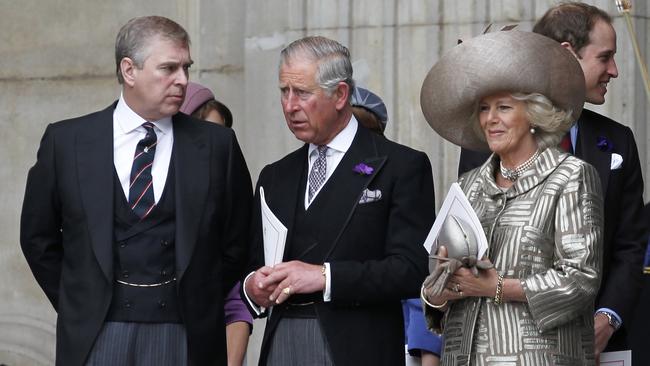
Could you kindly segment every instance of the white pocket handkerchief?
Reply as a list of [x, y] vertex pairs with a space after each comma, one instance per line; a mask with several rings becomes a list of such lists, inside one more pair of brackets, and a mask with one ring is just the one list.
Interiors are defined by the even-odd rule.
[[359, 201], [359, 204], [364, 204], [373, 202], [381, 200], [382, 196], [382, 193], [380, 189], [374, 190], [364, 189], [364, 190], [361, 197]]
[[615, 170], [621, 168], [623, 161], [623, 159], [621, 155], [616, 153], [612, 153], [611, 158], [610, 170]]

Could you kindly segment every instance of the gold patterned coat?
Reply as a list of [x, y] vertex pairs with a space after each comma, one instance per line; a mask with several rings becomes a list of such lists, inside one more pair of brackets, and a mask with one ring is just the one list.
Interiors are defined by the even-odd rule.
[[602, 245], [603, 210], [599, 176], [592, 166], [555, 148], [544, 149], [532, 167], [505, 192], [495, 184], [494, 173], [498, 167], [498, 158], [494, 155], [482, 166], [463, 175], [459, 182], [481, 222], [489, 243], [488, 254], [497, 271], [506, 278], [520, 279], [528, 302], [511, 302], [495, 305], [491, 298], [468, 298], [451, 304], [444, 318], [444, 332], [443, 365], [519, 365], [523, 366], [552, 365], [594, 365], [594, 351], [593, 304], [599, 287]]

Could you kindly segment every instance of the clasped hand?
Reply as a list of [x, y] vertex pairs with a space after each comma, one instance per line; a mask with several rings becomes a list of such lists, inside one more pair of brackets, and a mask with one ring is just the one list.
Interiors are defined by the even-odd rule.
[[279, 304], [287, 300], [291, 295], [298, 294], [306, 294], [325, 290], [325, 278], [322, 271], [322, 265], [316, 265], [298, 261], [282, 262], [273, 267], [265, 266], [257, 270], [245, 283], [245, 289], [248, 296], [259, 306], [268, 307]]
[[454, 259], [447, 259], [447, 249], [442, 245], [437, 252], [438, 262], [432, 273], [425, 280], [423, 284], [424, 289], [423, 293], [426, 299], [429, 303], [438, 305], [443, 304], [448, 301], [457, 300], [467, 297], [493, 297], [495, 294], [498, 277], [497, 273], [489, 259], [475, 262], [476, 266], [472, 268], [465, 267], [461, 261]]

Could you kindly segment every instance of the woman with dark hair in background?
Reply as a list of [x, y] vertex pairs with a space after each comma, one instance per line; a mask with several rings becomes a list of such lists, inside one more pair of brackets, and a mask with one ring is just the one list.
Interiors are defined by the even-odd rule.
[[209, 121], [231, 128], [233, 120], [231, 112], [227, 106], [215, 99], [214, 94], [207, 88], [197, 83], [189, 82], [187, 88], [185, 99], [180, 111], [198, 119]]
[[[246, 354], [249, 337], [252, 330], [253, 321], [252, 317], [244, 303], [242, 302], [239, 291], [240, 287], [239, 281], [231, 290], [228, 294], [225, 300], [224, 305], [226, 328], [227, 350], [228, 366], [242, 366]], [[216, 100], [213, 93], [207, 88], [197, 83], [189, 82], [187, 86], [185, 99], [180, 111], [199, 119], [219, 124], [228, 127], [232, 127], [232, 115], [229, 109], [220, 102]]]

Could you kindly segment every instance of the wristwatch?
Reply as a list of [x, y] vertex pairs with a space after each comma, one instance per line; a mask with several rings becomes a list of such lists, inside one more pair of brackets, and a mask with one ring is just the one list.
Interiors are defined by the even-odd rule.
[[599, 311], [595, 313], [604, 315], [607, 319], [608, 320], [608, 324], [613, 327], [615, 331], [619, 329], [621, 325], [621, 324], [617, 318], [608, 312], [606, 311]]

